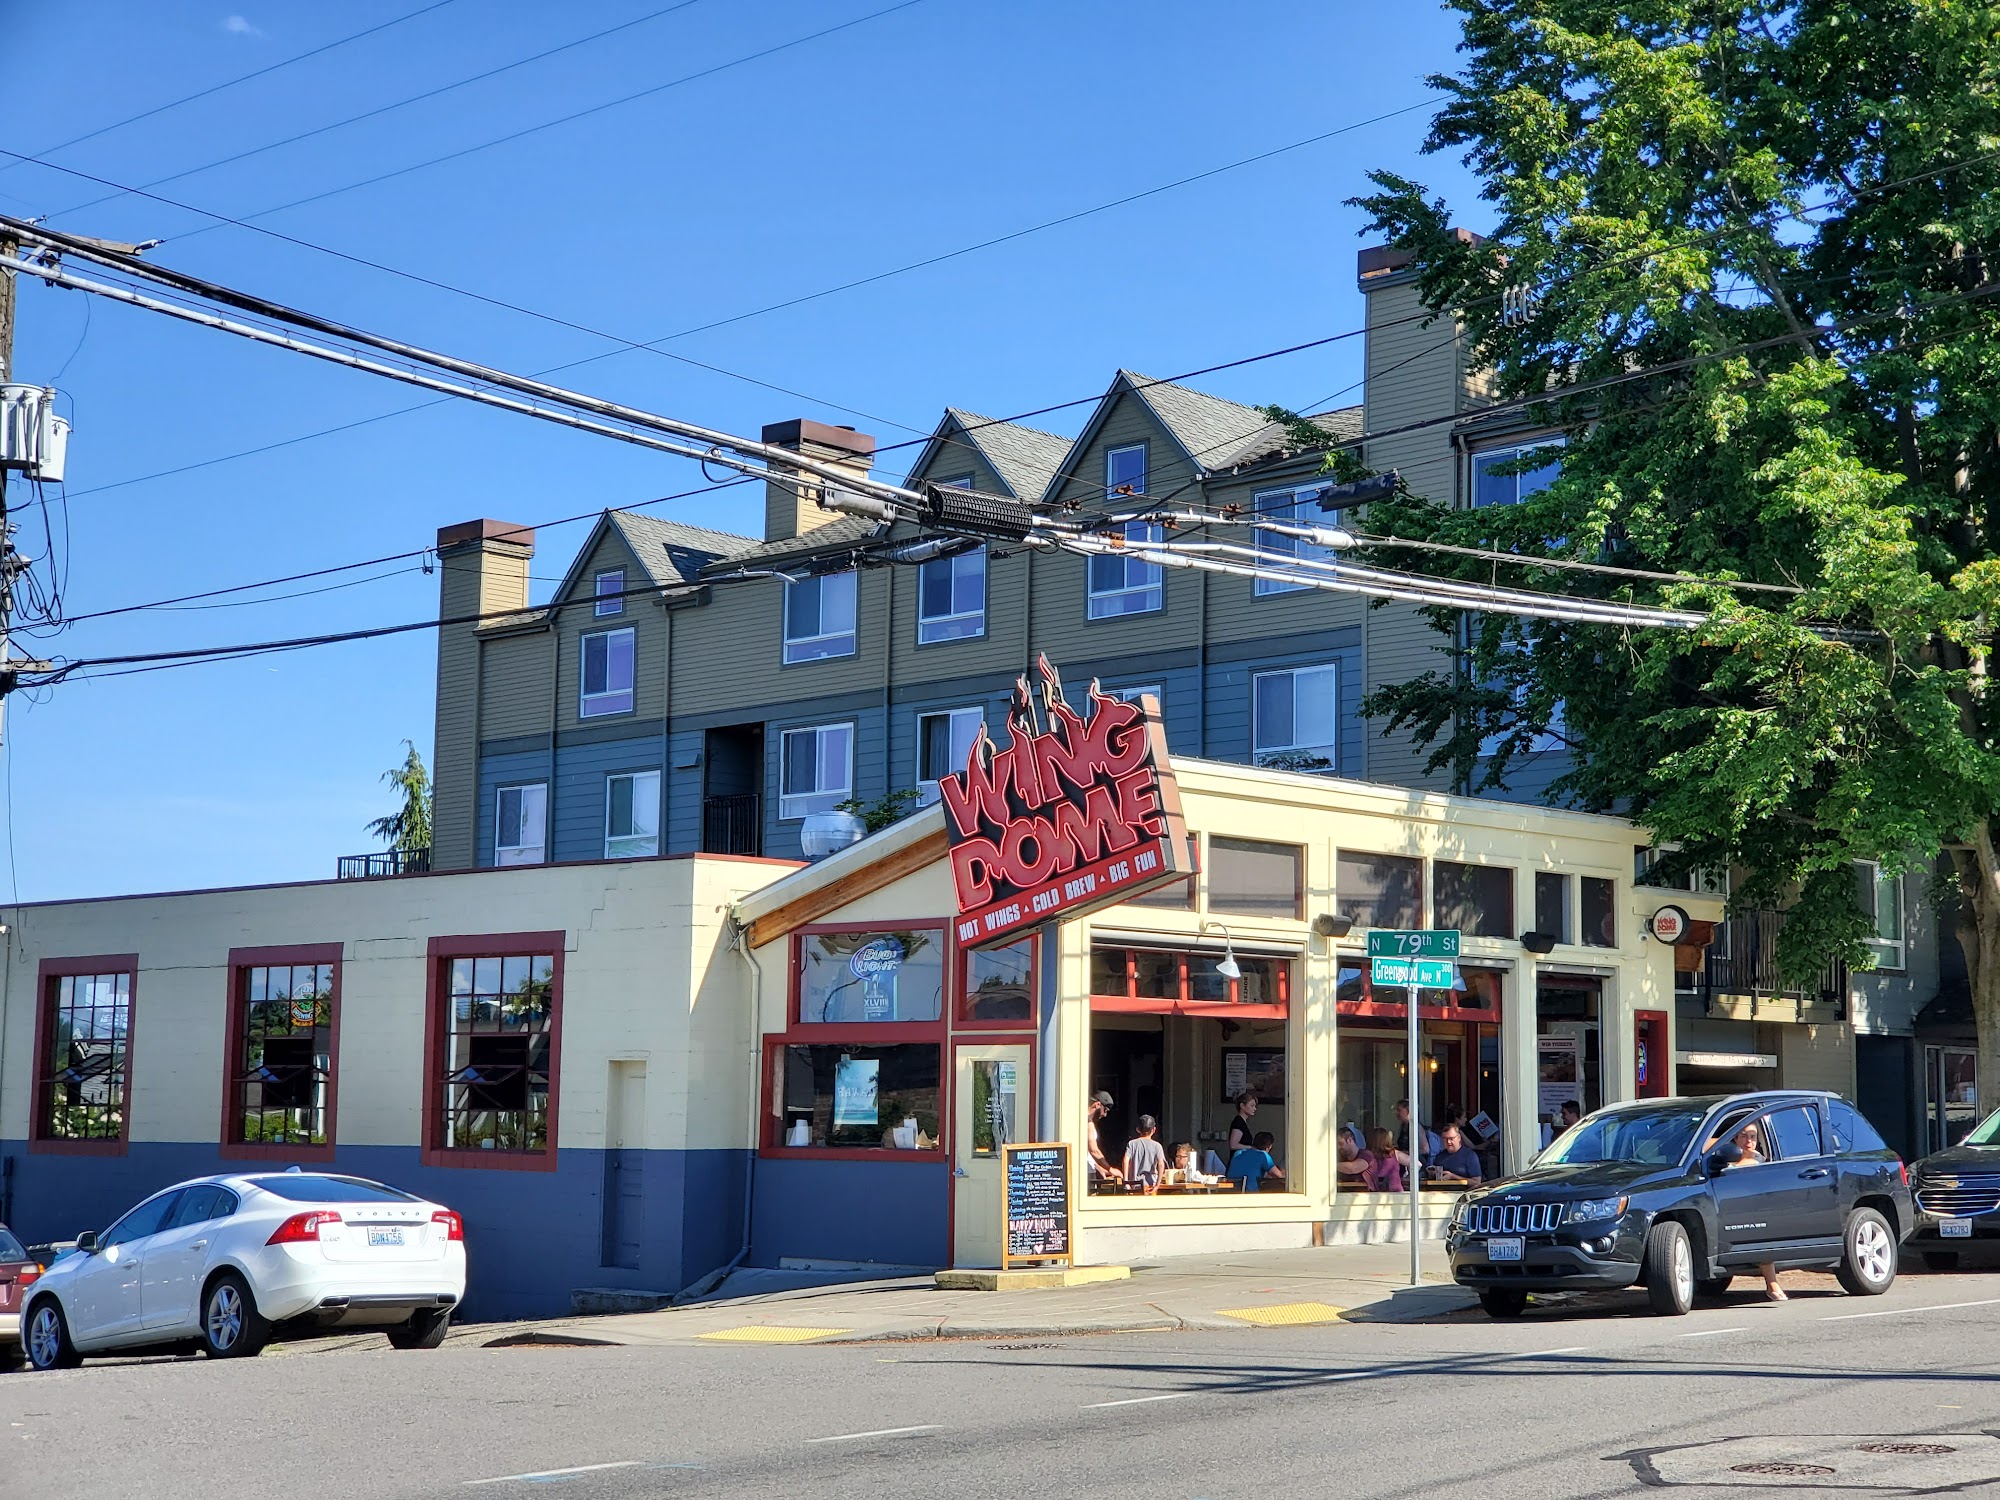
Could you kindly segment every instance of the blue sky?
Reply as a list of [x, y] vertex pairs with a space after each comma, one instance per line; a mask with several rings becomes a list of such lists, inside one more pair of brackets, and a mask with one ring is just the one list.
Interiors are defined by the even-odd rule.
[[[0, 159], [0, 209], [109, 239], [164, 239], [157, 262], [499, 366], [532, 372], [616, 349], [616, 344], [140, 196], [114, 197], [86, 176], [137, 186], [331, 124], [620, 25], [626, 29], [486, 80], [157, 187], [162, 196], [635, 341], [650, 340], [962, 247], [1425, 100], [1424, 74], [1452, 66], [1456, 26], [1432, 6], [1013, 0], [823, 0], [818, 3], [634, 0], [558, 8], [519, 0], [452, 0], [374, 35], [52, 154], [67, 172]], [[1357, 327], [1358, 214], [1343, 204], [1375, 166], [1413, 173], [1471, 212], [1472, 192], [1456, 161], [1418, 156], [1429, 112], [1419, 111], [978, 253], [671, 342], [672, 352], [800, 393], [791, 396], [655, 354], [619, 352], [562, 376], [580, 388], [739, 432], [798, 415], [858, 425], [887, 445], [929, 430], [947, 403], [999, 416], [1102, 391], [1119, 365], [1161, 377]], [[690, 464], [460, 403], [290, 443], [424, 400], [408, 389], [34, 283], [21, 286], [15, 378], [58, 384], [74, 408], [66, 504], [50, 506], [66, 611], [74, 615], [424, 547], [440, 525], [483, 516], [531, 524], [700, 486]], [[429, 756], [434, 682], [432, 637], [416, 633], [261, 659], [72, 684], [7, 703], [4, 787], [13, 885], [23, 900], [323, 877], [390, 803], [378, 779], [409, 737]], [[77, 0], [7, 9], [5, 148], [32, 155], [104, 125], [415, 11], [435, 0], [200, 4]], [[82, 623], [29, 649], [84, 657], [336, 631], [434, 616], [436, 578], [397, 563], [252, 596], [241, 607], [156, 610]], [[1358, 340], [1194, 382], [1235, 399], [1305, 407], [1358, 379]], [[755, 489], [657, 508], [702, 525], [754, 531]], [[543, 529], [534, 574], [550, 588], [588, 527]], [[43, 512], [15, 485], [25, 551], [44, 555]], [[493, 139], [593, 108], [587, 117], [469, 153]], [[267, 210], [388, 173], [391, 179], [266, 215]], [[1039, 423], [1074, 433], [1083, 407]]]

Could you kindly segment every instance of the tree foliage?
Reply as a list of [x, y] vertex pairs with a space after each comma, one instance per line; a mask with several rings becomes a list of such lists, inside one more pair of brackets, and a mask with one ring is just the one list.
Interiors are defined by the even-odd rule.
[[432, 842], [433, 793], [427, 769], [412, 741], [405, 740], [406, 758], [400, 765], [384, 772], [381, 779], [398, 791], [402, 799], [397, 811], [369, 822], [368, 832], [386, 842], [390, 848], [405, 852], [429, 849]]
[[1415, 253], [1423, 298], [1490, 371], [1496, 423], [1566, 439], [1561, 478], [1519, 505], [1468, 510], [1425, 496], [1371, 509], [1373, 531], [1691, 576], [1708, 582], [1614, 578], [1468, 560], [1431, 572], [1709, 611], [1702, 629], [1637, 631], [1489, 616], [1468, 625], [1468, 668], [1377, 692], [1366, 707], [1428, 740], [1435, 758], [1485, 789], [1552, 728], [1576, 751], [1554, 795], [1586, 808], [1626, 810], [1697, 866], [1733, 862], [1750, 871], [1737, 903], [1790, 907], [1780, 961], [1801, 976], [1833, 957], [1866, 962], [1851, 860], [1916, 869], [1951, 851], [1981, 1022], [1982, 1086], [2000, 1087], [2000, 870], [1990, 826], [2000, 792], [2000, 745], [1988, 674], [2000, 588], [2000, 122], [2000, 6], [1939, 0], [1447, 0], [1463, 17], [1462, 70], [1433, 82], [1448, 95], [1426, 149], [1461, 152], [1480, 180], [1490, 235], [1457, 235], [1449, 207], [1410, 179], [1378, 172], [1364, 205], [1377, 229]]

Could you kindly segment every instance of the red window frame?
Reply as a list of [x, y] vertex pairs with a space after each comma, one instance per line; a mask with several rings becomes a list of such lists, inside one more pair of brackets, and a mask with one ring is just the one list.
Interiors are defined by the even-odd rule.
[[[805, 924], [792, 930], [786, 948], [785, 1030], [764, 1036], [759, 1080], [760, 1118], [756, 1144], [759, 1156], [793, 1159], [880, 1161], [935, 1165], [949, 1159], [953, 1081], [950, 1033], [958, 1002], [963, 959], [951, 922], [934, 917], [842, 923]], [[777, 1054], [790, 1045], [838, 1045], [844, 1042], [860, 1046], [935, 1045], [939, 1052], [939, 1116], [936, 1149], [903, 1151], [874, 1147], [787, 1146], [781, 1142], [782, 1115], [773, 1108]], [[944, 987], [938, 1020], [919, 1022], [805, 1022], [800, 1019], [804, 944], [809, 937], [833, 933], [859, 935], [920, 931], [937, 932], [941, 941]], [[1005, 1023], [1015, 1033], [1024, 1030], [1022, 1023]]]
[[[1242, 1002], [1240, 981], [1229, 980], [1229, 1000], [1193, 1000], [1188, 960], [1194, 956], [1209, 957], [1208, 950], [1121, 947], [1110, 944], [1092, 946], [1092, 969], [1097, 951], [1125, 953], [1125, 988], [1123, 994], [1105, 994], [1092, 990], [1089, 1007], [1097, 1013], [1166, 1014], [1202, 1017], [1286, 1020], [1289, 1016], [1290, 980], [1295, 956], [1264, 953], [1238, 955], [1275, 964], [1278, 997], [1275, 1002]], [[1177, 996], [1172, 998], [1138, 996], [1136, 955], [1141, 952], [1172, 956], [1177, 960]]]
[[[566, 933], [561, 930], [433, 937], [428, 943], [425, 998], [424, 1099], [421, 1158], [422, 1165], [487, 1170], [554, 1171], [557, 1165]], [[455, 958], [536, 956], [544, 953], [553, 957], [550, 1003], [549, 1092], [545, 1147], [534, 1151], [504, 1151], [444, 1146], [442, 1124], [445, 1095], [443, 1064], [447, 1056], [447, 1007], [450, 999], [449, 964]]]
[[955, 958], [951, 989], [951, 1013], [954, 1030], [982, 1032], [1034, 1032], [1039, 1014], [1039, 979], [1042, 957], [1040, 932], [1031, 932], [1012, 943], [994, 945], [1007, 948], [1022, 942], [1029, 944], [1028, 981], [1030, 1014], [1024, 1019], [977, 1019], [965, 1013], [971, 994], [968, 973], [974, 954], [981, 950], [958, 947], [954, 941]]
[[[222, 1107], [219, 1138], [221, 1158], [233, 1160], [294, 1160], [331, 1161], [335, 1154], [338, 1091], [343, 945], [338, 942], [230, 949], [228, 961]], [[332, 970], [325, 1119], [325, 1146], [254, 1143], [236, 1139], [239, 1122], [236, 1109], [246, 1016], [245, 981], [251, 968], [330, 965]]]
[[[139, 959], [137, 953], [42, 959], [38, 965], [34, 1063], [31, 1075], [35, 1088], [30, 1102], [29, 1147], [30, 1153], [105, 1156], [124, 1156], [128, 1151], [132, 1118]], [[123, 1095], [119, 1134], [116, 1138], [76, 1139], [47, 1134], [46, 1094], [53, 1081], [49, 1071], [48, 1049], [61, 978], [122, 973], [129, 975]]]
[[[1366, 959], [1359, 954], [1342, 954], [1336, 964], [1336, 986], [1340, 968], [1352, 966], [1360, 969], [1363, 1000], [1340, 1000], [1336, 991], [1335, 1015], [1401, 1020], [1407, 1017], [1406, 991], [1399, 987], [1384, 990], [1399, 997], [1392, 1001], [1375, 999]], [[1462, 1021], [1497, 1024], [1502, 1020], [1503, 1001], [1490, 1009], [1475, 1007], [1418, 1003], [1418, 1017], [1425, 1020]], [[1505, 975], [1506, 970], [1497, 966], [1467, 963], [1461, 967]]]

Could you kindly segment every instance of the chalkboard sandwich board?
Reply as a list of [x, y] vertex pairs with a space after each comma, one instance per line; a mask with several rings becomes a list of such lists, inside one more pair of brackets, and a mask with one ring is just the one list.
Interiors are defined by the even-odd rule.
[[1005, 1238], [1001, 1268], [1052, 1262], [1073, 1264], [1073, 1207], [1071, 1199], [1071, 1146], [1067, 1143], [1009, 1143], [1004, 1145]]

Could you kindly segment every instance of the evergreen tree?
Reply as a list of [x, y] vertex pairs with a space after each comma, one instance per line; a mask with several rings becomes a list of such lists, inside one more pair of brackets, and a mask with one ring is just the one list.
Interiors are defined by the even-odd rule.
[[397, 789], [402, 798], [401, 806], [392, 814], [373, 820], [368, 826], [368, 831], [386, 842], [390, 848], [404, 852], [426, 850], [431, 846], [433, 795], [427, 770], [412, 741], [406, 740], [406, 758], [401, 765], [383, 773], [382, 780]]

